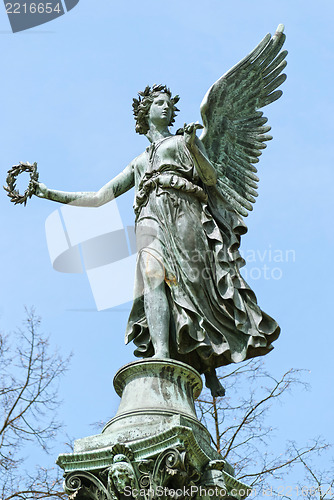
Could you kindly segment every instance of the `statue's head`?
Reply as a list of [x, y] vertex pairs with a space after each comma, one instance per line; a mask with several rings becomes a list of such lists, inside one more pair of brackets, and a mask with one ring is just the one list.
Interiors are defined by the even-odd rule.
[[173, 125], [177, 111], [179, 111], [175, 104], [180, 100], [178, 95], [172, 97], [170, 89], [163, 85], [156, 85], [156, 84], [151, 87], [147, 86], [143, 92], [138, 92], [139, 99], [133, 99], [133, 111], [136, 122], [136, 132], [140, 134], [146, 134], [149, 129], [149, 122], [148, 120], [151, 106], [155, 99], [159, 97], [159, 95], [163, 95], [164, 100], [169, 100], [171, 110], [169, 123], [166, 125], [170, 126]]
[[111, 466], [109, 474], [112, 481], [116, 490], [120, 493], [124, 493], [125, 488], [128, 486], [133, 487], [135, 478], [134, 472], [132, 466], [124, 460], [126, 460], [126, 457], [122, 458], [119, 458], [124, 456], [118, 455], [114, 460], [115, 463]]

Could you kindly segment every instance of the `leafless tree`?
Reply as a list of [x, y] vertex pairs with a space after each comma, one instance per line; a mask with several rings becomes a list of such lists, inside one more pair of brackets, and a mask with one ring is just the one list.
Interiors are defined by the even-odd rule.
[[[64, 499], [68, 497], [63, 493], [61, 474], [54, 469], [36, 468], [35, 472], [24, 472], [24, 460], [25, 444], [36, 441], [47, 452], [61, 425], [55, 416], [59, 403], [57, 382], [68, 366], [68, 358], [63, 360], [59, 354], [50, 352], [49, 341], [39, 332], [40, 320], [32, 310], [27, 315], [23, 329], [17, 330], [14, 336], [0, 335], [0, 400], [1, 404], [0, 425], [0, 492], [2, 500], [16, 499], [21, 500]], [[300, 493], [308, 500], [329, 500], [332, 496], [334, 485], [334, 467], [319, 471], [314, 465], [312, 457], [329, 447], [318, 439], [302, 447], [293, 442], [287, 443], [286, 448], [279, 456], [270, 453], [268, 443], [273, 430], [267, 423], [269, 410], [275, 401], [281, 401], [285, 394], [297, 386], [307, 389], [307, 385], [302, 380], [302, 370], [290, 370], [278, 379], [267, 373], [261, 360], [253, 360], [232, 367], [220, 377], [227, 392], [226, 397], [213, 399], [205, 390], [197, 404], [199, 413], [213, 435], [213, 443], [219, 453], [234, 466], [237, 478], [254, 487], [266, 487], [268, 480], [279, 479], [297, 463], [303, 465], [308, 482], [308, 491], [300, 484]], [[290, 498], [281, 494], [279, 498]]]
[[[303, 446], [298, 446], [293, 442], [287, 442], [279, 455], [271, 452], [270, 440], [275, 430], [267, 423], [271, 421], [267, 416], [275, 401], [282, 402], [286, 393], [298, 387], [307, 390], [308, 386], [303, 380], [303, 370], [291, 369], [277, 379], [267, 372], [261, 359], [254, 359], [242, 364], [233, 366], [229, 369], [221, 369], [220, 379], [226, 390], [226, 397], [212, 398], [207, 389], [202, 393], [200, 398], [197, 402], [198, 413], [211, 432], [213, 444], [222, 457], [233, 465], [237, 478], [260, 491], [267, 487], [269, 481], [282, 479], [297, 464], [305, 464], [306, 459], [328, 448], [328, 444], [317, 438]], [[325, 500], [326, 496], [318, 500]]]
[[61, 425], [57, 418], [57, 409], [60, 403], [58, 396], [58, 381], [60, 376], [65, 373], [70, 358], [63, 359], [57, 352], [51, 353], [48, 339], [39, 332], [40, 318], [36, 316], [34, 310], [26, 311], [26, 318], [24, 322], [24, 327], [9, 335], [0, 334], [0, 403], [1, 407], [0, 420], [0, 491], [2, 500], [19, 499], [67, 498], [62, 492], [61, 479], [58, 473], [52, 469], [37, 468], [35, 474], [24, 471], [26, 447], [29, 443], [37, 443], [47, 453]]
[[[307, 500], [332, 500], [334, 497], [334, 460], [328, 459], [328, 466], [325, 468], [320, 468], [315, 465], [313, 460], [308, 457], [301, 457], [301, 462], [304, 467], [305, 477], [303, 483], [298, 485], [299, 487], [299, 494]], [[328, 455], [324, 457], [327, 459]]]

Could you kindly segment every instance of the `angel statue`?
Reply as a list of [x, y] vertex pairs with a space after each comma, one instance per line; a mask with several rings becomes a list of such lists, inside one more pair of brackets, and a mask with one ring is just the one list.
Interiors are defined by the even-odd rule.
[[[136, 346], [135, 355], [139, 357], [172, 358], [186, 363], [205, 375], [206, 383], [214, 397], [224, 395], [224, 390], [216, 375], [216, 368], [266, 354], [272, 349], [272, 342], [278, 338], [280, 329], [276, 321], [260, 309], [254, 293], [241, 276], [240, 269], [245, 263], [239, 252], [241, 236], [248, 231], [241, 217], [247, 216], [255, 200], [258, 179], [254, 165], [271, 136], [266, 134], [270, 129], [260, 109], [278, 99], [282, 93], [278, 88], [287, 77], [282, 72], [285, 67], [287, 51], [281, 51], [285, 39], [283, 24], [279, 26], [274, 36], [267, 34], [255, 49], [211, 86], [200, 105], [204, 127], [197, 122], [185, 125], [173, 135], [168, 128], [174, 124], [179, 96], [172, 96], [171, 91], [164, 85], [147, 86], [132, 103], [137, 132], [146, 136], [151, 144], [120, 173], [97, 192], [63, 192], [50, 189], [35, 179], [37, 197], [79, 206], [99, 207], [135, 187], [135, 199], [134, 206], [138, 255], [135, 282], [135, 296], [126, 331], [126, 343], [133, 340]], [[195, 133], [199, 128], [204, 129], [199, 139]]]

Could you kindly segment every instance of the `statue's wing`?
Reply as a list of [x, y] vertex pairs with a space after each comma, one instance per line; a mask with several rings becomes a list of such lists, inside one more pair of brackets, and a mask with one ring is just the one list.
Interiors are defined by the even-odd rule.
[[253, 51], [213, 84], [206, 94], [201, 105], [201, 113], [205, 129], [200, 138], [206, 149], [210, 160], [216, 168], [218, 176], [217, 187], [226, 200], [240, 215], [247, 216], [257, 195], [257, 184], [259, 180], [256, 174], [257, 170], [253, 164], [259, 162], [258, 157], [266, 146], [264, 142], [273, 139], [270, 135], [265, 134], [272, 128], [266, 125], [267, 119], [259, 109], [278, 99], [282, 94], [282, 90], [275, 90], [286, 80], [286, 74], [281, 74], [287, 63], [285, 59], [288, 51], [281, 51], [285, 38], [283, 25], [279, 25], [274, 36], [268, 34]]

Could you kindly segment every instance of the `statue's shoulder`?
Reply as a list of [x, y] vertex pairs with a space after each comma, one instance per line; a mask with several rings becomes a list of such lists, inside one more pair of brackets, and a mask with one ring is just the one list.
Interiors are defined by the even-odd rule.
[[139, 167], [147, 164], [148, 158], [148, 147], [145, 151], [136, 157], [131, 161], [131, 165], [133, 169], [135, 169]]

